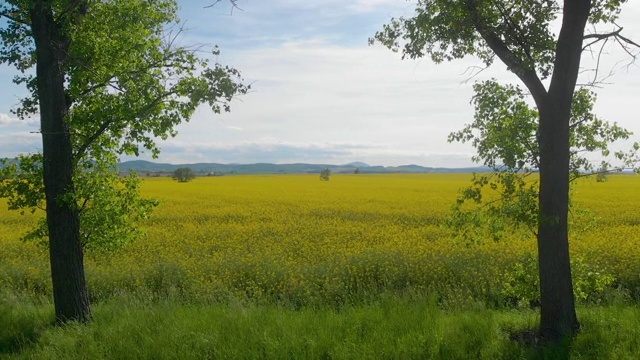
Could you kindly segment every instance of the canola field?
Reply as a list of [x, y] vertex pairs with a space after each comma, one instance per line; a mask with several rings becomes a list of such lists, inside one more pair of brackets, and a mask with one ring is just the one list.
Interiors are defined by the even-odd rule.
[[[537, 299], [537, 262], [533, 234], [526, 241], [517, 237], [470, 246], [455, 240], [443, 224], [459, 188], [469, 184], [470, 174], [360, 175], [332, 175], [330, 181], [320, 181], [316, 175], [231, 176], [198, 178], [188, 183], [178, 183], [166, 178], [147, 178], [143, 180], [143, 194], [161, 201], [150, 220], [142, 224], [147, 236], [114, 253], [89, 253], [86, 257], [86, 268], [92, 300], [97, 302], [122, 295], [153, 299], [170, 298], [187, 302], [246, 302], [294, 307], [309, 306], [340, 306], [365, 302], [384, 296], [435, 296], [442, 307], [453, 307], [480, 304], [491, 307], [531, 306]], [[579, 182], [574, 189], [574, 205], [590, 213], [573, 222], [571, 234], [571, 247], [576, 293], [579, 302], [601, 302], [620, 296], [633, 300], [640, 299], [640, 175], [615, 175], [603, 184], [589, 179]], [[51, 296], [47, 250], [18, 239], [36, 220], [37, 216], [8, 212], [4, 203], [0, 203], [0, 294], [15, 293], [37, 298]]]

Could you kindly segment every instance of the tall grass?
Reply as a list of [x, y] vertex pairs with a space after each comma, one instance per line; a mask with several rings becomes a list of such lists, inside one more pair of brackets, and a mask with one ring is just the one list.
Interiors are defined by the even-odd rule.
[[273, 306], [221, 305], [186, 305], [171, 301], [141, 303], [127, 298], [113, 299], [94, 308], [94, 320], [90, 325], [72, 324], [62, 328], [51, 325], [51, 306], [3, 302], [0, 306], [0, 358], [13, 359], [568, 359], [637, 359], [640, 354], [640, 308], [631, 306], [587, 307], [578, 311], [583, 325], [580, 335], [571, 343], [567, 342], [553, 347], [533, 346], [513, 341], [513, 334], [535, 328], [538, 314], [525, 310], [498, 311], [478, 308], [451, 312], [440, 310], [433, 299], [418, 300], [390, 297], [370, 304], [346, 307], [339, 310], [331, 308], [304, 308], [296, 310]]

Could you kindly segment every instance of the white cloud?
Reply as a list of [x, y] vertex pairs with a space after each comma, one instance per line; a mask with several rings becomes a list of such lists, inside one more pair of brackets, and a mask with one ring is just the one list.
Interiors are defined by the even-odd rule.
[[0, 113], [0, 125], [12, 125], [19, 124], [19, 120], [16, 119], [9, 116], [9, 115], [2, 113]]
[[27, 132], [8, 132], [0, 134], [0, 158], [8, 157], [11, 158], [16, 156], [21, 153], [31, 153], [39, 151], [42, 148], [40, 135]]
[[[187, 10], [182, 17], [189, 20], [187, 27], [197, 29], [192, 35], [185, 33], [185, 43], [220, 43], [223, 53], [218, 59], [241, 70], [247, 81], [253, 83], [253, 91], [233, 102], [231, 114], [217, 115], [200, 108], [191, 122], [178, 126], [179, 137], [162, 143], [161, 161], [204, 161], [257, 162], [260, 158], [276, 162], [317, 161], [339, 163], [358, 161], [384, 165], [416, 164], [426, 166], [467, 166], [473, 150], [469, 145], [446, 143], [447, 135], [473, 120], [473, 109], [469, 102], [473, 93], [465, 70], [480, 63], [472, 58], [436, 65], [429, 60], [400, 60], [400, 55], [379, 46], [367, 47], [367, 39], [392, 16], [413, 14], [413, 4], [402, 0], [329, 0], [323, 1], [277, 0], [266, 2], [245, 0], [240, 3], [243, 10], [230, 16], [228, 6], [205, 12], [198, 5], [182, 4]], [[596, 90], [599, 95], [596, 111], [601, 116], [633, 131], [640, 137], [640, 127], [634, 106], [640, 84], [639, 69], [633, 67], [627, 72], [621, 71], [609, 80], [612, 84]], [[640, 5], [626, 3], [620, 21], [626, 34], [637, 41], [640, 37]], [[520, 82], [498, 62], [483, 73], [477, 79], [495, 78], [515, 83]], [[607, 49], [606, 62], [602, 62], [603, 70], [615, 64], [624, 54], [614, 49]], [[0, 116], [0, 125], [18, 126], [14, 119], [4, 119]], [[8, 106], [0, 103], [0, 113], [8, 111]], [[585, 53], [585, 67], [590, 61]]]
[[16, 125], [21, 126], [27, 125], [28, 126], [32, 126], [39, 125], [39, 121], [37, 119], [31, 118], [28, 119], [23, 121], [4, 113], [0, 113], [0, 126], [12, 126]]
[[[251, 49], [236, 52], [230, 61], [239, 68], [253, 85], [253, 92], [232, 103], [232, 114], [217, 116], [201, 109], [190, 123], [179, 127], [178, 140], [189, 139], [191, 143], [208, 144], [231, 144], [254, 143], [264, 141], [294, 144], [332, 144], [336, 146], [347, 143], [366, 144], [378, 144], [386, 148], [377, 155], [395, 154], [384, 159], [386, 165], [398, 165], [410, 162], [432, 167], [428, 153], [472, 153], [469, 146], [447, 144], [447, 134], [460, 128], [472, 119], [472, 110], [469, 101], [472, 94], [470, 85], [460, 84], [466, 78], [461, 75], [472, 62], [448, 64], [438, 67], [426, 61], [401, 61], [397, 55], [379, 47], [364, 47], [355, 48], [339, 46], [316, 39], [303, 42], [289, 42], [273, 48]], [[366, 156], [373, 159], [374, 153], [358, 153], [353, 156]], [[242, 132], [230, 131], [234, 127], [242, 128]]]
[[[348, 8], [355, 10], [357, 12], [361, 12], [366, 13], [371, 12], [380, 8], [388, 8], [398, 4], [399, 0], [357, 0], [353, 2], [355, 3], [349, 5]], [[407, 2], [405, 2], [404, 6], [408, 6]]]
[[[232, 113], [216, 116], [202, 109], [190, 123], [180, 126], [177, 140], [189, 139], [192, 145], [188, 151], [181, 151], [175, 142], [164, 148], [161, 158], [186, 159], [191, 156], [205, 162], [208, 155], [220, 160], [211, 148], [226, 147], [225, 157], [231, 162], [252, 162], [251, 155], [257, 159], [272, 158], [290, 161], [315, 159], [340, 163], [359, 160], [386, 165], [414, 163], [425, 166], [446, 166], [455, 159], [456, 166], [469, 166], [473, 149], [467, 144], [449, 144], [446, 140], [449, 133], [460, 129], [473, 120], [473, 109], [469, 102], [472, 96], [471, 82], [465, 83], [469, 75], [464, 73], [470, 66], [477, 65], [478, 61], [470, 59], [436, 65], [427, 60], [417, 61], [409, 60], [401, 61], [398, 55], [380, 47], [355, 47], [341, 46], [316, 37], [302, 41], [287, 42], [278, 46], [246, 49], [234, 52], [227, 60], [242, 71], [249, 82], [253, 82], [253, 92], [232, 103]], [[603, 90], [597, 108], [599, 114], [637, 132], [640, 126], [627, 105], [633, 103], [638, 81], [629, 76], [622, 76]], [[500, 63], [481, 73], [478, 79], [494, 77], [510, 82], [518, 82]], [[302, 144], [323, 144], [322, 149], [338, 149], [342, 151], [322, 157], [317, 151], [300, 151]], [[364, 144], [369, 147], [366, 151], [349, 149], [345, 154], [343, 144]], [[264, 144], [274, 144], [278, 151], [273, 151]], [[290, 154], [280, 151], [290, 149]]]

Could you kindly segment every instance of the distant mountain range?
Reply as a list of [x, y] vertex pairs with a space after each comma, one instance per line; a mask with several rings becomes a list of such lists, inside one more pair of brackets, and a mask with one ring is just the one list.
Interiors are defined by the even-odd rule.
[[119, 166], [120, 171], [134, 171], [142, 173], [170, 173], [179, 168], [188, 167], [198, 174], [212, 174], [216, 175], [235, 174], [257, 174], [320, 173], [323, 169], [328, 168], [334, 173], [353, 173], [358, 169], [359, 173], [367, 174], [378, 173], [462, 173], [491, 171], [486, 167], [449, 168], [437, 167], [425, 167], [417, 165], [386, 166], [372, 166], [362, 162], [354, 162], [342, 165], [296, 163], [288, 164], [257, 163], [253, 164], [231, 164], [209, 163], [177, 164], [157, 163], [141, 160], [120, 162]]

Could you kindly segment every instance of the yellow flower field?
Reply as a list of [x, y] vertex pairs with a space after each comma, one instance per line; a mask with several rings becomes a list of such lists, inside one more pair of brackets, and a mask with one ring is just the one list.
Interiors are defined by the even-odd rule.
[[[490, 306], [520, 305], [535, 302], [537, 294], [535, 240], [506, 239], [498, 243], [491, 241], [471, 247], [453, 240], [449, 231], [442, 224], [459, 189], [468, 184], [471, 174], [360, 175], [333, 175], [330, 181], [320, 181], [316, 175], [231, 176], [198, 178], [188, 183], [176, 183], [167, 178], [148, 178], [143, 180], [143, 194], [161, 200], [151, 219], [143, 224], [147, 236], [116, 253], [87, 253], [87, 274], [92, 298], [98, 301], [124, 293], [149, 297], [174, 297], [188, 301], [244, 301], [274, 303], [288, 306], [319, 305], [337, 306], [370, 300], [384, 294], [436, 294], [444, 306], [481, 302]], [[579, 301], [601, 301], [612, 292], [637, 297], [640, 291], [640, 176], [616, 175], [603, 184], [584, 179], [574, 190], [576, 208], [587, 209], [591, 215], [579, 217], [572, 227], [571, 244], [576, 292]], [[37, 296], [50, 294], [47, 251], [33, 244], [20, 242], [19, 238], [35, 221], [38, 216], [8, 212], [3, 202], [0, 213], [0, 292], [17, 292]]]

